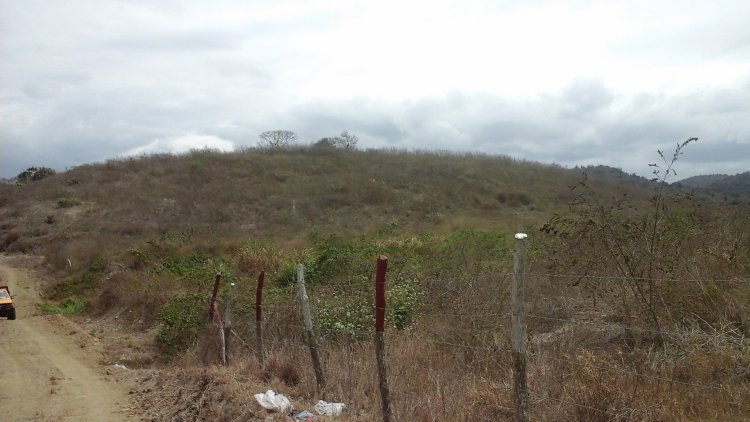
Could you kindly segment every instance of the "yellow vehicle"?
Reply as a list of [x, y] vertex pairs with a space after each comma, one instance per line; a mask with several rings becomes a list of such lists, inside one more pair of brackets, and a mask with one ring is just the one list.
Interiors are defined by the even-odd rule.
[[8, 286], [0, 286], [0, 317], [5, 317], [9, 320], [16, 320], [16, 313], [14, 305], [9, 290]]

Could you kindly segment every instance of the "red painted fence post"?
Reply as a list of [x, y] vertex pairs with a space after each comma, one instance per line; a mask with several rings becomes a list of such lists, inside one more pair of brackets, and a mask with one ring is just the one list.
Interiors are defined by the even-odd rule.
[[385, 361], [385, 352], [384, 339], [386, 300], [385, 277], [387, 269], [388, 259], [386, 256], [380, 256], [377, 261], [375, 281], [375, 347], [379, 378], [379, 385], [381, 396], [383, 418], [384, 422], [390, 422], [392, 419], [392, 413]]

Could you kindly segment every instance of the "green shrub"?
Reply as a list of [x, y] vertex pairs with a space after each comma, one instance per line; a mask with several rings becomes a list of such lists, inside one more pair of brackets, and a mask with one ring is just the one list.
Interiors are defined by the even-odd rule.
[[55, 314], [66, 315], [68, 316], [81, 314], [84, 310], [86, 306], [86, 300], [79, 298], [69, 298], [56, 305], [47, 303], [40, 304], [39, 306], [40, 310], [46, 313]]
[[345, 336], [353, 340], [358, 341], [363, 339], [367, 332], [373, 331], [373, 316], [372, 307], [369, 298], [358, 298], [348, 302], [342, 303], [334, 298], [329, 300], [323, 299], [319, 299], [315, 300], [314, 305], [317, 312], [314, 318], [316, 329], [321, 337], [326, 338], [335, 339]]
[[85, 295], [95, 289], [99, 284], [107, 264], [107, 261], [102, 257], [95, 257], [91, 262], [86, 270], [82, 274], [69, 277], [52, 287], [51, 292], [51, 298], [58, 300], [67, 299]]
[[189, 162], [189, 168], [191, 172], [202, 172], [205, 168], [205, 167], [202, 162], [196, 160]]
[[204, 253], [196, 252], [186, 257], [180, 258], [173, 257], [166, 259], [156, 271], [158, 273], [166, 272], [172, 274], [189, 283], [207, 283], [214, 279], [217, 273], [222, 274], [223, 279], [227, 282], [236, 282], [237, 280], [231, 270], [231, 264], [225, 257], [214, 257]]
[[412, 323], [417, 312], [420, 298], [423, 296], [423, 292], [413, 283], [401, 283], [391, 285], [387, 294], [387, 309], [389, 321], [397, 330], [404, 330]]
[[208, 296], [201, 294], [184, 294], [167, 302], [162, 308], [157, 318], [161, 325], [155, 341], [166, 354], [173, 355], [183, 352], [195, 342], [199, 334], [199, 330], [203, 323], [208, 304]]
[[73, 196], [69, 195], [61, 198], [58, 198], [57, 203], [57, 207], [60, 208], [70, 208], [81, 204], [81, 201], [77, 198]]
[[91, 272], [87, 272], [79, 276], [73, 276], [66, 279], [52, 288], [51, 295], [52, 299], [64, 299], [91, 291], [98, 283], [98, 279], [95, 273]]
[[281, 261], [278, 271], [273, 276], [273, 280], [277, 285], [284, 286], [289, 286], [294, 285], [297, 281], [297, 270], [299, 263], [305, 267], [305, 280], [307, 284], [317, 279], [317, 270], [314, 253], [307, 249], [294, 251]]

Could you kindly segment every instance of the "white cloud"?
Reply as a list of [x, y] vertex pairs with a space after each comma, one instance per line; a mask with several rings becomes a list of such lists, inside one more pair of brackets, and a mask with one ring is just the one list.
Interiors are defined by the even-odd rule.
[[234, 150], [235, 146], [231, 141], [225, 140], [213, 135], [203, 135], [190, 133], [172, 137], [156, 139], [144, 145], [133, 148], [122, 154], [124, 156], [135, 156], [161, 152], [178, 153], [184, 153], [196, 149], [213, 149], [225, 152], [230, 152]]

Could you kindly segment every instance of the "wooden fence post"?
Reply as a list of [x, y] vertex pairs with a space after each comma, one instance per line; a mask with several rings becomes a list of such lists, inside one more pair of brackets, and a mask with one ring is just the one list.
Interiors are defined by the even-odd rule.
[[527, 422], [529, 411], [526, 366], [526, 349], [525, 342], [526, 330], [525, 321], [524, 278], [526, 256], [525, 255], [527, 234], [517, 233], [515, 237], [515, 246], [512, 291], [512, 349], [514, 377], [514, 391], [516, 407], [516, 420], [520, 422]]
[[264, 365], [264, 360], [265, 356], [263, 342], [263, 328], [262, 323], [263, 319], [262, 306], [262, 295], [264, 283], [264, 271], [261, 271], [258, 277], [256, 292], [255, 314], [256, 326], [256, 351], [261, 367]]
[[233, 288], [236, 284], [231, 282], [229, 288], [225, 302], [225, 312], [221, 328], [221, 354], [222, 364], [226, 367], [229, 363], [229, 359], [230, 345], [229, 336], [232, 327], [231, 316], [232, 298]]
[[211, 321], [218, 322], [219, 313], [218, 310], [218, 305], [216, 302], [219, 287], [221, 280], [221, 273], [216, 273], [215, 279], [209, 304], [209, 308], [207, 316], [207, 319]]
[[301, 303], [308, 346], [310, 350], [313, 366], [316, 378], [318, 393], [321, 397], [325, 398], [325, 379], [323, 370], [318, 351], [318, 345], [313, 331], [313, 327], [310, 309], [308, 299], [306, 292], [304, 277], [304, 266], [299, 263], [297, 277], [299, 298]]
[[384, 322], [386, 306], [386, 300], [385, 277], [387, 269], [388, 259], [386, 256], [380, 256], [377, 261], [375, 282], [376, 286], [375, 303], [375, 336], [374, 340], [379, 378], [379, 386], [381, 397], [383, 418], [384, 422], [390, 422], [392, 419], [392, 413], [387, 375], [385, 361], [384, 328], [385, 328]]

